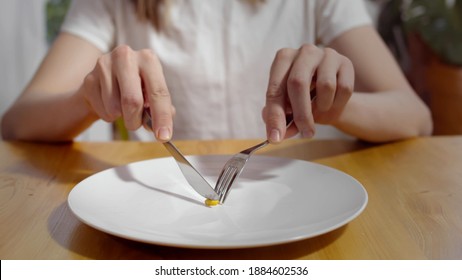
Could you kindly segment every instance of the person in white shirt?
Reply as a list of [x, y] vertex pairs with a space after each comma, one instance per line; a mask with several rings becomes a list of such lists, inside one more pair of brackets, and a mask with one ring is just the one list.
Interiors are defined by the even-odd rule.
[[[431, 134], [432, 124], [429, 110], [412, 89], [374, 28], [361, 0], [213, 0], [74, 0], [60, 33], [33, 79], [2, 119], [2, 137], [7, 140], [70, 141], [97, 120], [102, 119], [110, 123], [122, 117], [127, 128], [134, 131], [142, 127], [142, 113], [148, 107], [153, 118], [152, 129], [156, 140], [185, 139], [252, 138], [266, 137], [274, 144], [298, 133], [303, 137], [314, 137], [317, 124], [329, 125], [359, 139], [374, 142], [384, 142]], [[285, 122], [286, 114], [293, 114], [295, 124], [286, 131]]]

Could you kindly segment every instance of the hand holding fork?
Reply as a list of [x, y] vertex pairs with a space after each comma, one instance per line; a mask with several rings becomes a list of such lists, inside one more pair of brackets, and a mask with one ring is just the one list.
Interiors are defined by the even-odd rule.
[[[230, 159], [226, 162], [219, 176], [215, 187], [215, 191], [219, 196], [219, 203], [223, 204], [227, 196], [229, 191], [233, 184], [236, 178], [240, 175], [243, 170], [245, 165], [252, 154], [256, 151], [264, 147], [269, 144], [268, 140], [263, 141], [263, 142], [242, 151], [236, 154]], [[292, 125], [293, 121], [292, 115], [288, 115], [286, 118], [286, 127], [288, 128]]]

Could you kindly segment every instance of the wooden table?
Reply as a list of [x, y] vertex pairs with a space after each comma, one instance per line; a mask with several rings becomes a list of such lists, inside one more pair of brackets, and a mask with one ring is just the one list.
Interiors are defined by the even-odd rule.
[[[67, 206], [67, 195], [77, 183], [96, 172], [115, 166], [152, 158], [167, 156], [166, 150], [159, 143], [131, 142], [91, 143], [81, 142], [56, 145], [13, 142], [0, 142], [0, 259], [7, 259], [462, 259], [462, 137], [431, 137], [380, 145], [373, 145], [347, 140], [289, 140], [281, 144], [263, 149], [262, 154], [308, 160], [336, 168], [355, 177], [364, 185], [369, 195], [369, 203], [364, 212], [349, 224], [331, 232], [317, 237], [287, 244], [249, 249], [215, 250], [182, 249], [145, 244], [115, 237], [92, 228], [78, 221]], [[227, 141], [177, 141], [177, 146], [186, 154], [231, 154], [258, 142], [247, 140]]]

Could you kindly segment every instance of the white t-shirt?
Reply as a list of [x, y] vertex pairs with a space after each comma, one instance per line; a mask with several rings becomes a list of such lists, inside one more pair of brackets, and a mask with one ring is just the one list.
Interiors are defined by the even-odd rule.
[[[173, 0], [169, 14], [169, 28], [164, 32], [158, 32], [148, 23], [142, 23], [137, 19], [132, 2], [128, 0], [74, 0], [61, 30], [80, 36], [92, 43], [104, 52], [110, 52], [116, 45], [126, 44], [136, 50], [146, 48], [153, 49], [160, 59], [176, 113], [174, 121], [174, 139], [215, 139], [238, 138], [266, 138], [264, 123], [261, 116], [261, 110], [264, 106], [270, 66], [277, 51], [282, 48], [299, 48], [304, 42], [325, 45], [343, 32], [360, 25], [371, 24], [371, 20], [365, 8], [362, 0], [267, 0], [255, 7], [245, 0]], [[137, 132], [139, 139], [153, 138], [150, 133]]]

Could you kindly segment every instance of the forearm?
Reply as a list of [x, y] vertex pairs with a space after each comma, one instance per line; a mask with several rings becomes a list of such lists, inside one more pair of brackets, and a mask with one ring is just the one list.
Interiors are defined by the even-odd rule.
[[8, 140], [43, 141], [46, 142], [57, 142], [70, 141], [93, 123], [97, 118], [89, 109], [84, 100], [78, 93], [63, 93], [50, 95], [45, 97], [25, 98], [18, 100], [6, 113], [3, 117], [1, 126], [3, 139]]
[[405, 93], [397, 91], [391, 92], [365, 93], [354, 93], [337, 122], [334, 125], [341, 130], [360, 139], [371, 142], [383, 142], [399, 140], [413, 137], [430, 135], [432, 131], [432, 122], [430, 112], [423, 102], [413, 93]]
[[98, 57], [103, 53], [92, 44], [77, 36], [62, 32], [56, 39], [34, 76], [18, 99], [2, 118], [1, 130], [3, 138], [7, 140], [20, 140], [58, 142], [71, 140], [94, 122], [97, 118], [87, 105], [83, 95], [82, 83], [85, 78], [92, 70]]

